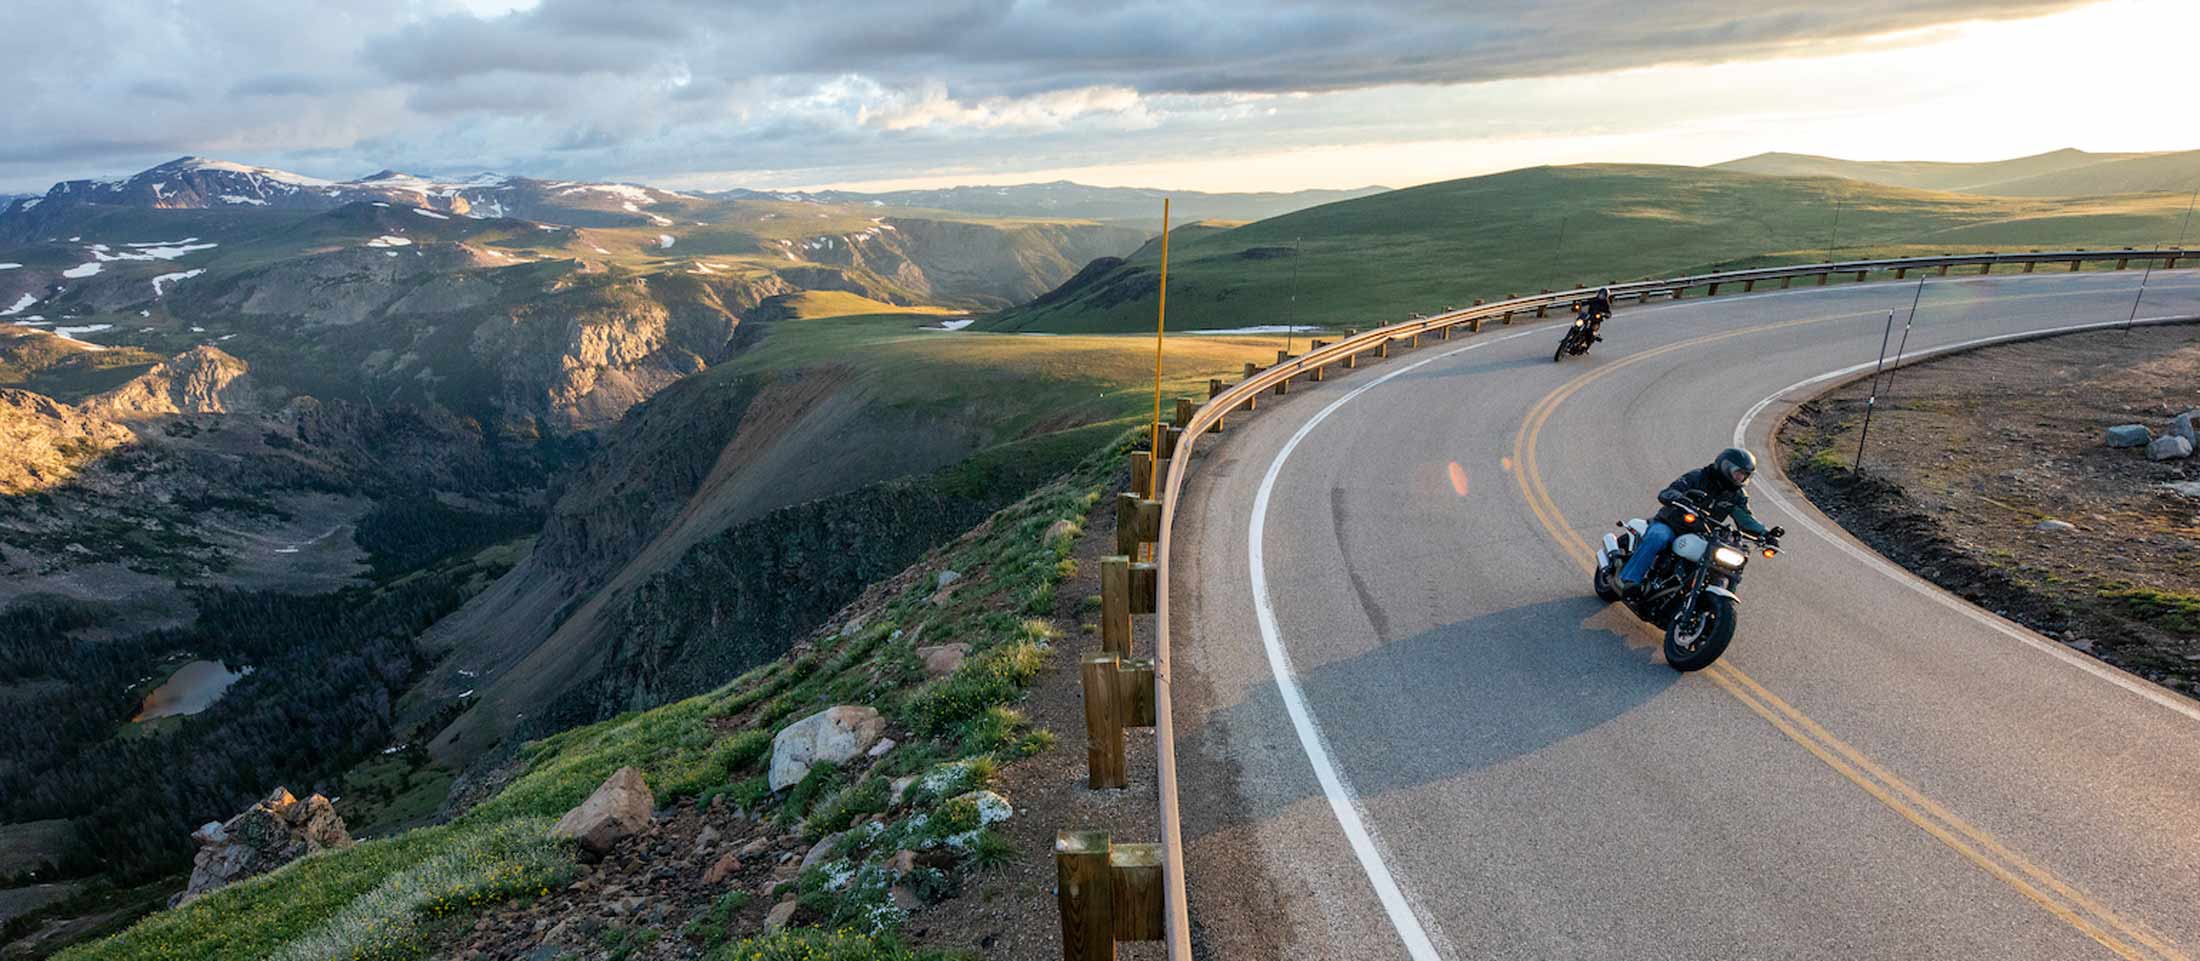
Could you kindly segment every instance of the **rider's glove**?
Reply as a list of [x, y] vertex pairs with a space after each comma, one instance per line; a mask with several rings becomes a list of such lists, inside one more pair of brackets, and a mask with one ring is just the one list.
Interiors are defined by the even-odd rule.
[[1777, 540], [1785, 536], [1786, 530], [1781, 526], [1774, 526], [1767, 531], [1767, 537], [1772, 540]]

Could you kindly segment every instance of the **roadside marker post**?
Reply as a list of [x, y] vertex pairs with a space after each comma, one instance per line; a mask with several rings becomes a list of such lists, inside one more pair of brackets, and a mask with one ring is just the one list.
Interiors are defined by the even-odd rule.
[[1115, 961], [1117, 941], [1159, 940], [1164, 937], [1163, 850], [1159, 844], [1115, 844], [1106, 831], [1061, 832], [1056, 841], [1057, 891], [1065, 961]]

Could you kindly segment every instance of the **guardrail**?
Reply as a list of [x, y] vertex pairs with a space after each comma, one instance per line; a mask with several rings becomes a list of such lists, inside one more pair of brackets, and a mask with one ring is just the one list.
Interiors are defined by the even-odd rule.
[[[1596, 286], [1510, 297], [1353, 333], [1334, 343], [1315, 339], [1303, 356], [1280, 353], [1276, 364], [1264, 368], [1248, 363], [1241, 382], [1226, 386], [1211, 380], [1209, 398], [1195, 409], [1180, 398], [1173, 424], [1162, 436], [1161, 448], [1133, 461], [1134, 486], [1143, 492], [1151, 478], [1153, 499], [1126, 493], [1118, 503], [1118, 555], [1103, 567], [1103, 654], [1085, 660], [1090, 780], [1092, 787], [1122, 786], [1122, 726], [1154, 726], [1162, 839], [1158, 845], [1112, 845], [1104, 833], [1064, 831], [1057, 843], [1058, 888], [1067, 961], [1113, 959], [1115, 940], [1163, 939], [1171, 961], [1192, 961], [1171, 696], [1169, 573], [1175, 510], [1198, 439], [1221, 427], [1230, 414], [1255, 409], [1262, 393], [1284, 393], [1295, 378], [1321, 381], [1328, 366], [1354, 368], [1363, 355], [1387, 356], [1392, 345], [1417, 346], [1424, 335], [1448, 340], [1459, 326], [1477, 333], [1487, 320], [1510, 326], [1518, 316], [1541, 317], [1586, 298]], [[2200, 260], [2200, 249], [2035, 251], [1825, 262], [1606, 284], [1615, 300], [1681, 299], [1700, 286], [1709, 296], [1736, 285], [1745, 293], [1770, 280], [1790, 288], [1796, 278], [1816, 278], [1819, 285], [1852, 273], [1859, 282], [1878, 272], [1904, 279], [1910, 271], [1977, 267], [1983, 275], [2002, 265], [2022, 265], [2029, 274], [2042, 264], [2066, 264], [2072, 272], [2087, 263], [2114, 261], [2119, 271], [2135, 261], [2160, 262], [2169, 270], [2185, 259]], [[1153, 614], [1152, 661], [1126, 661], [1130, 648], [1130, 613]], [[1160, 860], [1159, 898], [1152, 898], [1152, 861]], [[1137, 564], [1139, 549], [1151, 542], [1153, 562]]]

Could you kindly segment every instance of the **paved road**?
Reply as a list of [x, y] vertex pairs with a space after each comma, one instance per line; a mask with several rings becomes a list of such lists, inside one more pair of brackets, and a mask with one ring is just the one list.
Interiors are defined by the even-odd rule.
[[[1394, 355], [1235, 419], [1206, 451], [1181, 504], [1173, 583], [1188, 872], [1198, 939], [1215, 958], [2188, 959], [2200, 950], [2200, 707], [1977, 610], [1900, 573], [1840, 533], [1778, 477], [1759, 478], [1759, 516], [1790, 528], [1787, 554], [1752, 566], [1736, 643], [1718, 667], [1685, 677], [1663, 666], [1656, 632], [1589, 595], [1587, 551], [1614, 519], [1645, 513], [1655, 489], [1745, 433], [1756, 450], [1786, 405], [1760, 403], [1799, 382], [1876, 357], [1887, 309], [1907, 310], [1915, 287], [1891, 282], [1623, 308], [1591, 357], [1551, 363], [1557, 328], [1499, 329]], [[1911, 350], [2127, 316], [2136, 273], [1931, 280]], [[2200, 273], [2156, 273], [2140, 316], [2200, 315]]]

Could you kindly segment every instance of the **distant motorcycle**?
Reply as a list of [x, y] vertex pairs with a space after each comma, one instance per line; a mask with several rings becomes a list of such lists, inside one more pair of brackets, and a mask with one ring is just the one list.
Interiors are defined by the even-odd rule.
[[1600, 312], [1594, 314], [1579, 310], [1572, 324], [1563, 337], [1553, 356], [1554, 362], [1561, 362], [1565, 356], [1586, 354], [1594, 343], [1600, 339], [1594, 332], [1598, 324], [1609, 318], [1609, 314]]
[[[1626, 603], [1639, 619], [1665, 630], [1664, 658], [1675, 671], [1690, 672], [1710, 666], [1728, 647], [1736, 628], [1739, 580], [1752, 552], [1770, 559], [1779, 553], [1776, 537], [1754, 535], [1727, 524], [1705, 523], [1703, 512], [1680, 501], [1682, 529], [1645, 578], [1636, 599]], [[1636, 517], [1618, 525], [1622, 532], [1604, 534], [1591, 584], [1598, 598], [1607, 602], [1623, 601], [1617, 576], [1640, 543], [1649, 523]]]

